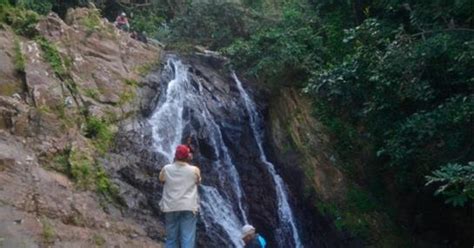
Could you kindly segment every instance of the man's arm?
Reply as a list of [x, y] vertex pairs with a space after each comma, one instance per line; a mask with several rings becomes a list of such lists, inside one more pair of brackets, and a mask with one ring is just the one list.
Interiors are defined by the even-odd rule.
[[200, 169], [197, 167], [195, 167], [196, 179], [196, 183], [199, 184], [201, 183], [201, 176]]
[[165, 172], [165, 167], [163, 167], [160, 172], [159, 177], [159, 181], [161, 182], [165, 182], [165, 174], [164, 170]]

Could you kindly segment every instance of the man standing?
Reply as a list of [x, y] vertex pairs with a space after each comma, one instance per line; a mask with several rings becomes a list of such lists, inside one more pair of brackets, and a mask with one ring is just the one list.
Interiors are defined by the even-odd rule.
[[192, 154], [190, 148], [186, 145], [178, 145], [176, 149], [175, 158], [174, 162], [164, 166], [160, 173], [159, 178], [161, 182], [164, 182], [163, 193], [160, 203], [161, 210], [165, 213], [166, 231], [166, 239], [165, 248], [195, 248], [197, 214], [199, 210], [199, 199], [197, 187], [201, 181], [201, 177], [199, 168], [188, 163], [192, 160]]

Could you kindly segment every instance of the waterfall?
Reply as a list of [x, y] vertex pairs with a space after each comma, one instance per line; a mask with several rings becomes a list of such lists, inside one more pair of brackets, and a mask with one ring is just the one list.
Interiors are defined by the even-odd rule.
[[[219, 180], [218, 185], [206, 185], [206, 179], [203, 175], [203, 183], [200, 187], [201, 199], [201, 216], [207, 232], [229, 246], [242, 247], [243, 243], [240, 237], [240, 229], [247, 220], [243, 199], [244, 197], [239, 176], [231, 158], [228, 149], [223, 140], [222, 133], [219, 126], [214, 120], [208, 109], [202, 96], [202, 86], [198, 84], [198, 90], [192, 86], [188, 77], [188, 67], [176, 59], [169, 58], [163, 70], [171, 73], [175, 77], [168, 83], [166, 91], [161, 97], [157, 107], [149, 120], [152, 130], [154, 149], [167, 159], [166, 163], [173, 161], [175, 147], [182, 141], [184, 128], [191, 123], [189, 117], [185, 117], [185, 108], [194, 109], [200, 114], [203, 121], [203, 128], [208, 130], [210, 142], [214, 150], [215, 159], [212, 163], [212, 167], [218, 174]], [[236, 199], [236, 205], [231, 199]]]
[[235, 73], [231, 74], [236, 83], [250, 118], [250, 124], [258, 146], [261, 161], [265, 164], [270, 174], [272, 175], [276, 190], [278, 205], [278, 213], [280, 221], [280, 227], [276, 235], [280, 245], [284, 244], [285, 237], [289, 236], [293, 237], [294, 247], [299, 248], [304, 246], [301, 243], [292, 212], [289, 203], [286, 187], [281, 177], [277, 173], [272, 163], [268, 161], [268, 160], [263, 149], [263, 135], [262, 124], [255, 106], [255, 104], [250, 98]]

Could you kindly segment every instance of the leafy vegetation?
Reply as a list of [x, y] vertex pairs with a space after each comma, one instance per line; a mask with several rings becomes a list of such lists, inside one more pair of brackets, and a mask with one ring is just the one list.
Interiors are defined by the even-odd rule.
[[40, 1], [30, 0], [16, 0], [16, 6], [22, 8], [31, 10], [41, 15], [45, 15], [49, 13], [52, 9], [55, 1], [51, 0], [44, 0]]
[[36, 37], [36, 42], [40, 45], [42, 52], [43, 59], [48, 63], [49, 63], [54, 72], [58, 77], [63, 78], [67, 74], [66, 69], [64, 65], [63, 60], [56, 46], [44, 37]]
[[116, 185], [111, 182], [108, 176], [103, 168], [99, 167], [96, 172], [96, 186], [97, 192], [103, 196], [107, 202], [114, 203], [119, 203], [122, 201], [119, 194], [119, 191]]
[[18, 73], [23, 74], [24, 74], [25, 70], [25, 58], [21, 50], [20, 42], [17, 37], [15, 40], [14, 47], [14, 63], [15, 69]]
[[441, 194], [447, 198], [446, 203], [452, 204], [454, 206], [461, 206], [465, 205], [468, 201], [474, 199], [474, 162], [469, 162], [468, 165], [452, 164], [448, 164], [433, 172], [431, 176], [426, 176], [427, 181], [426, 186], [435, 183], [442, 183], [442, 185], [436, 190], [435, 195]]
[[210, 49], [214, 49], [226, 46], [230, 44], [238, 37], [246, 37], [256, 25], [255, 20], [249, 18], [241, 7], [237, 5], [229, 3], [223, 4], [210, 3], [206, 4], [198, 4], [188, 8], [186, 12], [175, 17], [169, 24], [171, 32], [169, 42], [173, 42], [177, 41], [204, 45]]
[[[354, 186], [350, 186], [346, 196], [344, 202], [336, 203], [317, 201], [315, 205], [321, 213], [334, 217], [334, 223], [337, 229], [349, 231], [357, 236], [367, 240], [374, 239], [378, 239], [376, 246], [385, 247], [392, 247], [401, 245], [406, 248], [410, 246], [409, 240], [403, 240], [403, 236], [393, 222], [383, 213], [387, 210], [375, 199], [366, 191], [360, 188]], [[373, 223], [383, 223], [383, 227], [382, 225]]]
[[[430, 171], [450, 162], [466, 162], [472, 152], [472, 143], [469, 132], [474, 110], [472, 87], [474, 75], [471, 69], [473, 63], [473, 40], [474, 34], [469, 21], [473, 16], [460, 7], [468, 3], [464, 1], [449, 3], [437, 1], [422, 1], [412, 5], [397, 1], [364, 1], [362, 6], [353, 6], [345, 1], [321, 1], [317, 3], [307, 2], [307, 8], [291, 4], [286, 7], [281, 21], [276, 25], [261, 29], [247, 38], [238, 40], [222, 50], [233, 58], [235, 65], [242, 70], [277, 86], [291, 85], [302, 88], [317, 100], [316, 110], [340, 142], [335, 146], [344, 147], [346, 158], [357, 156], [359, 140], [364, 136], [374, 147], [373, 154], [378, 156], [377, 161], [395, 169], [400, 187], [421, 187], [423, 179]], [[428, 18], [434, 12], [439, 14], [433, 19]]]
[[40, 16], [36, 12], [22, 8], [12, 6], [7, 3], [0, 3], [0, 23], [5, 23], [13, 28], [16, 34], [28, 37], [34, 37], [37, 33], [35, 27], [39, 20]]
[[105, 121], [95, 117], [91, 116], [86, 120], [85, 133], [85, 137], [92, 139], [95, 145], [99, 152], [105, 153], [109, 148], [113, 138], [113, 134], [109, 127], [109, 124]]
[[97, 233], [93, 235], [92, 239], [94, 243], [97, 247], [104, 247], [104, 246], [106, 243], [106, 241], [104, 237], [99, 234], [98, 235]]
[[[275, 89], [288, 86], [300, 88], [314, 99], [314, 113], [329, 129], [335, 142], [334, 146], [342, 159], [341, 163], [353, 180], [368, 186], [372, 193], [389, 202], [395, 201], [387, 192], [413, 199], [425, 195], [425, 176], [434, 173], [427, 178], [429, 184], [441, 184], [441, 188], [435, 194], [447, 197], [446, 203], [458, 206], [469, 206], [472, 201], [468, 172], [461, 164], [469, 164], [473, 157], [472, 122], [474, 115], [474, 96], [472, 87], [474, 80], [474, 45], [473, 12], [465, 11], [469, 1], [358, 1], [329, 0], [289, 2], [284, 8], [282, 18], [273, 25], [262, 27], [248, 36], [236, 40], [229, 46], [222, 48], [223, 52], [231, 57], [236, 68]], [[435, 204], [421, 207], [418, 212], [441, 211], [441, 207]], [[362, 164], [353, 161], [367, 161]]]
[[84, 26], [90, 31], [94, 31], [99, 29], [101, 26], [101, 19], [100, 12], [96, 9], [95, 9], [88, 12], [87, 16], [84, 17], [81, 21]]
[[42, 217], [40, 221], [41, 221], [42, 227], [42, 231], [41, 236], [42, 234], [43, 242], [46, 244], [50, 244], [54, 243], [55, 238], [56, 234], [54, 229], [46, 217]]
[[56, 154], [49, 166], [49, 168], [63, 173], [73, 180], [77, 187], [86, 190], [96, 190], [98, 194], [102, 196], [107, 202], [120, 204], [121, 200], [117, 186], [111, 182], [109, 177], [99, 162], [94, 159], [84, 151], [80, 151], [69, 148], [57, 154]]

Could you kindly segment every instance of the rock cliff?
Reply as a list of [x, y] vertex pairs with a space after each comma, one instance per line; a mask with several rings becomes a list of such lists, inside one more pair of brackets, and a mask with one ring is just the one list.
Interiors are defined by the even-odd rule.
[[33, 39], [17, 35], [12, 27], [0, 23], [0, 201], [0, 243], [5, 247], [92, 247], [96, 246], [119, 247], [162, 247], [159, 242], [151, 240], [139, 221], [126, 215], [123, 209], [124, 203], [103, 167], [102, 157], [109, 148], [118, 122], [132, 116], [140, 104], [139, 93], [144, 86], [140, 84], [141, 75], [159, 60], [161, 49], [132, 40], [128, 34], [117, 30], [114, 26], [101, 18], [96, 9], [83, 9], [69, 10], [65, 22], [53, 13], [41, 18], [35, 27], [37, 35]]

